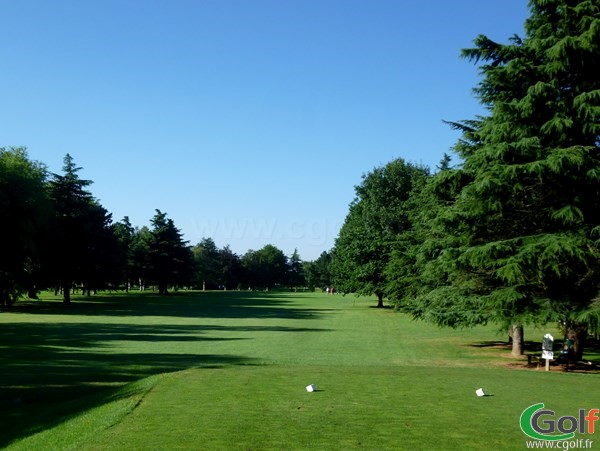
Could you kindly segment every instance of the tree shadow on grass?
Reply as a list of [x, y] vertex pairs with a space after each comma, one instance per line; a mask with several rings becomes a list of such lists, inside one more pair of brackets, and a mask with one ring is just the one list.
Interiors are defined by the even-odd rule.
[[[124, 385], [152, 375], [173, 372], [191, 368], [211, 368], [235, 365], [252, 365], [258, 363], [248, 356], [212, 354], [206, 353], [207, 346], [198, 346], [198, 353], [188, 352], [197, 344], [210, 344], [218, 341], [247, 340], [252, 337], [226, 336], [227, 332], [323, 332], [327, 329], [278, 325], [218, 325], [157, 323], [143, 324], [138, 317], [144, 315], [198, 317], [247, 317], [229, 310], [243, 306], [243, 313], [253, 318], [274, 317], [315, 318], [316, 313], [280, 312], [275, 303], [257, 303], [260, 307], [244, 306], [236, 296], [219, 308], [191, 297], [145, 297], [134, 299], [107, 300], [73, 304], [70, 308], [64, 308], [55, 302], [33, 302], [12, 310], [17, 314], [4, 316], [0, 325], [0, 422], [3, 426], [0, 436], [0, 449], [13, 441], [53, 427], [78, 414], [110, 401]], [[105, 315], [132, 316], [131, 323], [101, 323]], [[25, 317], [21, 315], [43, 313], [49, 318]], [[98, 322], [89, 322], [92, 315], [98, 315]], [[126, 347], [120, 353], [118, 347], [124, 343]], [[63, 317], [53, 315], [68, 314], [68, 321]], [[81, 322], [77, 322], [76, 315], [81, 315]]]
[[147, 316], [221, 318], [254, 318], [313, 319], [318, 315], [336, 311], [335, 309], [297, 306], [297, 302], [303, 295], [259, 292], [177, 292], [166, 296], [145, 292], [139, 293], [91, 296], [75, 296], [71, 305], [63, 305], [60, 300], [42, 301], [27, 301], [18, 303], [9, 310], [14, 313], [76, 315], [129, 316]]
[[[79, 412], [67, 409], [61, 410], [60, 406], [75, 406], [81, 412], [105, 403], [125, 384], [156, 374], [172, 372], [194, 367], [210, 367], [231, 365], [252, 364], [252, 359], [243, 356], [194, 353], [161, 352], [161, 342], [194, 342], [244, 339], [205, 337], [198, 334], [198, 327], [181, 325], [155, 326], [124, 324], [70, 323], [6, 323], [0, 325], [0, 368], [0, 424], [11, 426], [2, 428], [0, 438], [0, 449], [12, 441], [52, 427]], [[157, 348], [155, 352], [115, 352], [109, 342], [122, 340], [144, 341]], [[54, 414], [44, 414], [45, 409]], [[83, 402], [73, 403], [76, 399]]]
[[[584, 359], [587, 363], [573, 366], [585, 372], [597, 371], [600, 364], [600, 340], [593, 338], [589, 338], [586, 342], [584, 350]], [[512, 344], [507, 341], [498, 341], [483, 341], [469, 344], [470, 347], [483, 348], [487, 348], [491, 349], [499, 356], [508, 356], [512, 348]], [[521, 357], [527, 365], [528, 361], [526, 358], [528, 354], [540, 356], [542, 352], [542, 341], [535, 341], [531, 340], [524, 343], [524, 353]], [[556, 359], [562, 346], [562, 340], [555, 340], [554, 347], [554, 354]]]
[[497, 347], [503, 348], [508, 347], [509, 349], [511, 345], [506, 341], [496, 340], [491, 340], [489, 341], [483, 341], [469, 344], [469, 346], [479, 348], [499, 348]]

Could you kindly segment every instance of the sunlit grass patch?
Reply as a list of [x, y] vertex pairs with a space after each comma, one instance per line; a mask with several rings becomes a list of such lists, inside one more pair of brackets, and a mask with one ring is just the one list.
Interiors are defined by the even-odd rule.
[[[0, 314], [1, 361], [0, 420], [12, 428], [3, 430], [0, 445], [24, 449], [378, 449], [477, 448], [511, 449], [525, 442], [517, 421], [522, 409], [540, 400], [563, 412], [584, 407], [600, 395], [594, 375], [516, 371], [497, 365], [511, 352], [494, 326], [462, 330], [441, 329], [388, 310], [370, 308], [374, 300], [309, 293], [178, 293], [162, 298], [151, 293], [77, 298], [69, 309], [52, 297], [16, 306], [13, 312]], [[474, 391], [481, 386], [494, 396], [478, 398]], [[309, 394], [304, 387], [315, 383], [317, 391]]]

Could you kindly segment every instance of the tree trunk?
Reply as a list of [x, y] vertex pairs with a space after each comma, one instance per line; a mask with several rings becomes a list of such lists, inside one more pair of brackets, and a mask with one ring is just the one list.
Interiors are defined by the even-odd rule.
[[523, 355], [524, 351], [524, 332], [522, 324], [513, 324], [510, 329], [510, 335], [512, 339], [512, 355], [517, 357]]
[[384, 308], [383, 299], [383, 293], [377, 293], [378, 302], [377, 307], [378, 308]]
[[70, 304], [71, 300], [71, 287], [69, 283], [65, 283], [63, 287], [63, 304], [68, 305]]
[[572, 343], [569, 355], [569, 359], [576, 362], [582, 360], [583, 356], [583, 352], [588, 333], [587, 327], [585, 324], [577, 322], [568, 322], [565, 328], [565, 343], [568, 338]]
[[166, 283], [162, 283], [162, 282], [158, 284], [158, 291], [160, 295], [167, 295], [168, 293], [168, 288]]
[[31, 299], [38, 299], [38, 291], [36, 287], [34, 286], [30, 286], [28, 289], [28, 297]]

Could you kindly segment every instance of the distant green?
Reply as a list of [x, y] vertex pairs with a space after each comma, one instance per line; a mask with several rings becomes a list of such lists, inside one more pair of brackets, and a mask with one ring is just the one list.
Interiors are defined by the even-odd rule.
[[[0, 315], [0, 447], [29, 450], [70, 449], [320, 449], [524, 449], [526, 437], [519, 429], [519, 416], [526, 407], [541, 401], [561, 415], [575, 415], [579, 408], [597, 408], [600, 391], [597, 374], [571, 374], [523, 369], [523, 362], [508, 357], [510, 351], [499, 346], [506, 340], [493, 326], [464, 330], [440, 329], [386, 309], [375, 309], [373, 299], [315, 293], [213, 292], [176, 293], [166, 297], [150, 293], [74, 297], [70, 308], [48, 294], [40, 301], [20, 303]], [[527, 339], [540, 341], [544, 331], [526, 331]], [[477, 398], [475, 390], [481, 387], [492, 396]], [[318, 391], [309, 394], [304, 388], [314, 383]]]

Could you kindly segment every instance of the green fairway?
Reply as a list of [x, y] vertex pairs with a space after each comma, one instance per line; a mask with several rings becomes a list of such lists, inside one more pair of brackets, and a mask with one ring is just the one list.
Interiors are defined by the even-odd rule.
[[[498, 345], [505, 339], [492, 327], [455, 331], [420, 323], [386, 309], [373, 309], [373, 300], [308, 293], [208, 292], [176, 294], [163, 298], [153, 294], [82, 297], [67, 309], [49, 295], [42, 301], [17, 304], [11, 312], [0, 313], [0, 419], [2, 427], [0, 446], [12, 449], [375, 449], [525, 449], [526, 436], [519, 429], [519, 416], [525, 408], [540, 401], [559, 415], [575, 415], [579, 409], [599, 408], [600, 390], [597, 374], [570, 374], [513, 368], [508, 349]], [[478, 398], [474, 391], [482, 386], [490, 396]], [[309, 394], [304, 386], [314, 383], [318, 391]], [[541, 340], [542, 330], [527, 338]]]

